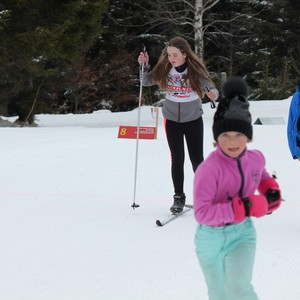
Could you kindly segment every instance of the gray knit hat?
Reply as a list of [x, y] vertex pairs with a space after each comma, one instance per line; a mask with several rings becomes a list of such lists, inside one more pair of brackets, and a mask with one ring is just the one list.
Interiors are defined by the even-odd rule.
[[224, 98], [222, 98], [219, 104], [214, 116], [213, 131], [214, 138], [216, 142], [219, 135], [224, 132], [231, 131], [235, 131], [240, 132], [244, 134], [251, 140], [253, 135], [251, 115], [249, 111], [249, 102], [246, 100], [249, 94], [249, 90], [247, 85], [245, 81], [239, 77], [233, 77], [227, 80], [223, 86], [223, 92]]

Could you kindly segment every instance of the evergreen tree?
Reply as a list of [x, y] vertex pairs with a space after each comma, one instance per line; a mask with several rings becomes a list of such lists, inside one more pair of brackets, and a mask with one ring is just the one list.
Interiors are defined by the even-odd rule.
[[[101, 17], [106, 7], [106, 1], [92, 0], [87, 1], [77, 0], [68, 0], [64, 1], [54, 0], [2, 0], [2, 10], [6, 11], [8, 16], [0, 29], [1, 42], [0, 47], [0, 83], [1, 89], [0, 98], [2, 113], [19, 114], [20, 121], [24, 121], [27, 117], [34, 98], [39, 97], [38, 104], [47, 99], [57, 88], [58, 82], [62, 82], [64, 78], [64, 72], [80, 59], [91, 44], [101, 33]], [[30, 124], [33, 120], [33, 112], [29, 119]], [[7, 106], [7, 111], [2, 110]]]

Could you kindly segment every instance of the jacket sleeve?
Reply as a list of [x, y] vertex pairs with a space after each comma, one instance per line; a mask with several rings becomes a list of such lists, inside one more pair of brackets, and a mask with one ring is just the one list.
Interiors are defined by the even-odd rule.
[[287, 133], [288, 143], [291, 154], [294, 159], [297, 159], [300, 155], [300, 95], [299, 88], [297, 85], [296, 90], [296, 92], [295, 92], [291, 101], [289, 112], [287, 128]]
[[202, 87], [205, 91], [206, 92], [212, 89], [215, 89], [218, 93], [218, 91], [214, 84], [210, 81], [206, 79], [202, 79], [200, 82], [200, 83]]
[[[155, 83], [151, 76], [149, 72], [149, 67], [146, 67], [143, 73], [143, 86], [150, 86], [155, 85]], [[141, 70], [140, 72], [140, 77], [141, 75]]]
[[223, 202], [216, 202], [216, 192], [218, 188], [217, 185], [218, 171], [215, 165], [210, 165], [208, 161], [204, 161], [198, 168], [195, 174], [194, 181], [194, 213], [196, 221], [200, 224], [204, 224], [210, 226], [222, 226], [228, 223], [234, 223], [234, 215], [231, 202], [227, 202], [225, 198]]

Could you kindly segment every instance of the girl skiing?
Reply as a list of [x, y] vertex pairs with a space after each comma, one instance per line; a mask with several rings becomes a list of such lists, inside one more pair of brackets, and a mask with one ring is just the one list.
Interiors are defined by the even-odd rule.
[[[280, 206], [281, 200], [280, 189], [274, 178], [269, 175], [265, 168], [265, 158], [259, 150], [247, 150], [247, 143], [252, 140], [252, 134], [251, 115], [249, 111], [248, 94], [248, 88], [245, 82], [239, 78], [232, 78], [225, 83], [223, 87], [224, 97], [219, 104], [214, 116], [213, 135], [216, 142], [216, 148], [198, 168], [194, 178], [194, 214], [198, 224], [195, 237], [196, 253], [206, 281], [210, 300], [257, 300], [258, 298], [251, 283], [256, 244], [256, 233], [250, 217], [262, 217], [276, 209]], [[257, 189], [260, 194], [255, 194]]]
[[216, 100], [219, 94], [204, 65], [191, 48], [186, 40], [180, 37], [173, 37], [167, 44], [163, 50], [156, 65], [150, 73], [149, 58], [147, 52], [141, 52], [138, 58], [139, 65], [144, 64], [143, 83], [144, 86], [159, 85], [160, 89], [166, 92], [165, 100], [162, 110], [163, 115], [165, 119], [165, 126], [167, 139], [171, 154], [171, 172], [174, 189], [173, 204], [170, 209], [172, 213], [180, 213], [183, 209], [185, 204], [184, 181], [184, 137], [186, 141], [190, 159], [194, 172], [203, 159], [203, 136], [202, 103], [201, 98], [206, 95], [212, 100]]

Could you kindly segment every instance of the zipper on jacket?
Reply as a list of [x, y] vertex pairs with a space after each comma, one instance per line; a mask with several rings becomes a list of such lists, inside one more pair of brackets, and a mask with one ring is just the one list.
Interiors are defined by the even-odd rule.
[[241, 176], [241, 185], [239, 191], [239, 197], [241, 197], [242, 199], [243, 195], [244, 183], [245, 180], [244, 175], [241, 164], [240, 158], [237, 158], [237, 163], [239, 172]]

